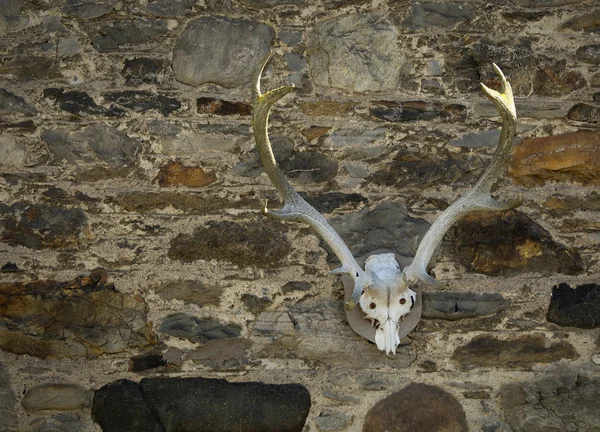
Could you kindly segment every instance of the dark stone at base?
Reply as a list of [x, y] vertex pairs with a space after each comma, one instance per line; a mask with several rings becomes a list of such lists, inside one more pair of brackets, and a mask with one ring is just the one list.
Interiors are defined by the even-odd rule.
[[456, 398], [439, 387], [418, 383], [413, 383], [380, 401], [369, 410], [366, 416], [362, 432], [468, 432], [468, 426], [464, 410]]
[[429, 292], [423, 292], [423, 308], [422, 317], [428, 319], [435, 318], [449, 320], [454, 320], [492, 314], [503, 310], [510, 304], [510, 300], [506, 299], [499, 293], [486, 293], [482, 294], [476, 293]]
[[600, 326], [600, 285], [594, 284], [588, 284], [580, 285], [574, 288], [566, 283], [561, 283], [553, 288], [552, 295], [546, 320], [562, 326], [568, 326], [582, 328], [595, 328]]
[[103, 432], [123, 432], [127, 431], [136, 432], [166, 432], [159, 420], [149, 405], [141, 389], [137, 383], [127, 380], [121, 380], [107, 384], [95, 392], [92, 411], [92, 419], [102, 427]]
[[[150, 378], [141, 380], [140, 385], [151, 407], [161, 420], [166, 432], [228, 432], [232, 431], [249, 432], [283, 432], [302, 431], [311, 405], [310, 394], [304, 386], [298, 384], [270, 385], [256, 382], [244, 383], [230, 383], [225, 380], [198, 378]], [[121, 431], [138, 429], [119, 429]]]

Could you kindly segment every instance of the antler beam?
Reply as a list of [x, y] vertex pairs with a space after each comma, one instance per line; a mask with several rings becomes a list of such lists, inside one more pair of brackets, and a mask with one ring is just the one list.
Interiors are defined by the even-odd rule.
[[419, 280], [436, 287], [439, 283], [432, 277], [427, 274], [427, 268], [432, 256], [449, 228], [460, 218], [472, 212], [505, 210], [517, 207], [521, 204], [521, 198], [504, 202], [497, 201], [491, 195], [491, 189], [505, 169], [511, 151], [512, 143], [516, 129], [517, 115], [511, 86], [498, 66], [494, 64], [494, 68], [500, 80], [501, 86], [500, 92], [491, 89], [485, 85], [481, 84], [482, 91], [495, 105], [503, 121], [499, 142], [495, 153], [487, 169], [473, 188], [447, 208], [432, 225], [422, 240], [412, 263], [403, 270], [403, 278], [407, 286]]
[[331, 226], [316, 209], [306, 202], [295, 190], [288, 181], [277, 165], [272, 149], [268, 134], [268, 119], [271, 108], [275, 103], [293, 90], [294, 86], [284, 86], [265, 93], [261, 93], [260, 82], [264, 70], [271, 56], [270, 52], [263, 60], [254, 80], [254, 91], [253, 130], [257, 148], [263, 167], [269, 178], [283, 199], [283, 208], [276, 210], [267, 210], [267, 202], [263, 203], [262, 213], [268, 216], [281, 219], [301, 221], [309, 224], [323, 239], [330, 247], [341, 262], [341, 267], [331, 272], [337, 274], [348, 274], [354, 281], [354, 289], [349, 307], [358, 302], [363, 290], [372, 284], [370, 276], [359, 266], [344, 242]]

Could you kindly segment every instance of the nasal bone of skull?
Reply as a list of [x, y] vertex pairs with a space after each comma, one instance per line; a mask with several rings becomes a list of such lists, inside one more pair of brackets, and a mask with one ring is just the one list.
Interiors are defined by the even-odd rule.
[[398, 332], [398, 323], [394, 321], [388, 317], [384, 323], [380, 325], [376, 332], [375, 339], [376, 344], [379, 349], [386, 352], [386, 354], [392, 353], [395, 354], [396, 347], [400, 343]]

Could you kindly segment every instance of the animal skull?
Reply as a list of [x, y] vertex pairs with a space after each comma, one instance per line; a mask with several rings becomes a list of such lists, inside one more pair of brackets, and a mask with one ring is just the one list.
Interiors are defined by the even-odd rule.
[[376, 328], [375, 335], [375, 342], [378, 348], [387, 354], [391, 353], [395, 354], [396, 348], [400, 342], [399, 331], [399, 324], [410, 311], [416, 300], [416, 293], [408, 287], [394, 253], [371, 255], [365, 262], [365, 271], [371, 278], [373, 282], [372, 286], [366, 287], [360, 297], [359, 304], [364, 313], [366, 319], [371, 319]]
[[[420, 317], [410, 313], [413, 304], [420, 314], [420, 294], [410, 289], [409, 285], [419, 281], [436, 287], [437, 281], [427, 273], [427, 266], [448, 229], [464, 215], [474, 212], [505, 210], [517, 207], [521, 203], [520, 199], [503, 202], [496, 201], [491, 195], [491, 189], [504, 171], [511, 149], [516, 127], [516, 111], [511, 87], [500, 69], [494, 64], [501, 86], [501, 91], [493, 90], [481, 84], [483, 92], [495, 105], [503, 123], [497, 150], [487, 168], [475, 186], [447, 208], [432, 225], [421, 241], [412, 262], [402, 270], [394, 255], [390, 253], [374, 255], [367, 259], [363, 270], [342, 239], [320, 213], [299, 195], [277, 166], [268, 135], [268, 121], [270, 110], [277, 101], [293, 90], [294, 86], [284, 86], [262, 94], [260, 87], [260, 77], [271, 55], [267, 55], [263, 61], [254, 79], [254, 94], [255, 100], [252, 126], [258, 152], [264, 169], [270, 180], [283, 198], [283, 208], [276, 210], [267, 210], [266, 202], [261, 210], [265, 215], [282, 219], [306, 222], [323, 238], [341, 262], [341, 267], [331, 272], [349, 277], [352, 281], [352, 292], [347, 296], [346, 313], [350, 324], [357, 333], [376, 343], [377, 347], [388, 354], [394, 353], [400, 341], [400, 334], [405, 334], [413, 328]], [[365, 331], [354, 319], [357, 302], [367, 318], [377, 325], [374, 335]], [[401, 331], [401, 322], [408, 314], [412, 322], [407, 331]]]

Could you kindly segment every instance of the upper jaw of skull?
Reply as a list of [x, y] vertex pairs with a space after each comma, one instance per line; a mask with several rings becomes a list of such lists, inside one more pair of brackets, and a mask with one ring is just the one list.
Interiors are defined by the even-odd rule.
[[408, 288], [402, 277], [401, 270], [393, 254], [381, 254], [369, 257], [365, 264], [365, 271], [372, 277], [373, 285], [367, 288], [361, 296], [359, 304], [365, 314], [365, 318], [373, 320], [377, 327], [375, 337], [375, 341], [379, 349], [387, 353], [395, 353], [396, 348], [400, 342], [398, 334], [399, 322], [409, 312], [416, 298], [416, 293]]

